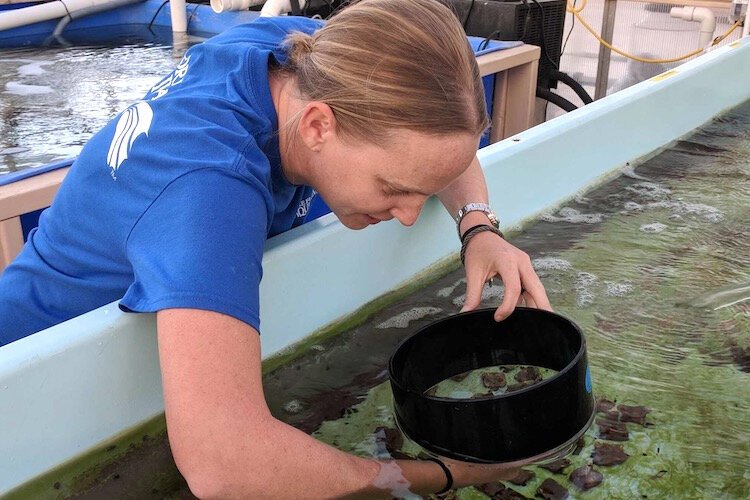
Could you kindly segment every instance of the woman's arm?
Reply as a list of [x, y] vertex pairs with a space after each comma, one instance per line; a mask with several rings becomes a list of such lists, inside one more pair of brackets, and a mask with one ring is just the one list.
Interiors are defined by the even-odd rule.
[[[258, 332], [237, 319], [214, 312], [188, 309], [168, 309], [157, 313], [158, 339], [169, 440], [176, 463], [195, 495], [201, 498], [323, 498], [352, 496], [360, 498], [394, 497], [407, 488], [415, 494], [427, 494], [443, 489], [447, 480], [438, 464], [426, 461], [402, 461], [380, 462], [347, 454], [316, 440], [307, 434], [277, 420], [271, 415], [264, 399], [261, 376], [261, 352]], [[508, 469], [466, 466], [452, 467], [456, 486], [501, 479]]]
[[[522, 298], [528, 306], [551, 310], [550, 304], [543, 286], [532, 266], [529, 256], [503, 239], [490, 232], [483, 232], [473, 237], [467, 249], [465, 258], [467, 282], [466, 297], [462, 311], [472, 310], [479, 306], [484, 282], [495, 276], [500, 276], [505, 286], [504, 300], [495, 313], [495, 319], [499, 321], [508, 316]], [[452, 216], [468, 203], [477, 202], [488, 203], [487, 187], [479, 161], [475, 157], [468, 169], [437, 196]], [[467, 214], [461, 221], [460, 230], [461, 234], [474, 225], [491, 223], [486, 215], [478, 210]]]

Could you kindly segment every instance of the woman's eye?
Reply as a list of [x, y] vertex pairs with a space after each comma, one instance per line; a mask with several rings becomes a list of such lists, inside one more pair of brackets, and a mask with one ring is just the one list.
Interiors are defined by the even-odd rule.
[[411, 194], [408, 192], [404, 191], [393, 188], [388, 188], [388, 194], [391, 196], [405, 196]]

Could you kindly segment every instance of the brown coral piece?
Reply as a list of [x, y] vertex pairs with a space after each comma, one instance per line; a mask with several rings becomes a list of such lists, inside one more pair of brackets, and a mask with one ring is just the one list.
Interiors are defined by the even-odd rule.
[[542, 380], [541, 374], [538, 368], [534, 366], [527, 366], [520, 369], [518, 373], [514, 377], [517, 382], [524, 382], [529, 381], [534, 382], [538, 382]]
[[501, 483], [497, 482], [493, 482], [491, 483], [487, 483], [481, 484], [475, 487], [483, 493], [491, 497], [492, 497], [499, 492], [505, 488]]
[[566, 468], [570, 465], [570, 461], [565, 458], [561, 458], [547, 464], [540, 464], [539, 466], [551, 472], [558, 474], [563, 472], [565, 468]]
[[596, 423], [599, 427], [599, 438], [614, 441], [627, 441], [629, 438], [629, 434], [625, 423], [612, 421], [607, 419], [597, 419]]
[[374, 433], [376, 437], [376, 441], [379, 445], [383, 445], [388, 452], [392, 454], [403, 446], [403, 435], [396, 429], [380, 426], [375, 429]]
[[629, 455], [625, 453], [622, 446], [614, 444], [596, 442], [594, 452], [592, 456], [593, 458], [593, 463], [600, 466], [607, 466], [620, 464], [626, 461]]
[[600, 399], [598, 400], [597, 401], [597, 406], [596, 411], [600, 413], [606, 413], [615, 408], [615, 403], [606, 399]]
[[518, 492], [510, 488], [504, 488], [504, 489], [492, 496], [492, 500], [530, 500], [529, 498]]
[[507, 384], [505, 373], [499, 372], [483, 372], [481, 375], [481, 380], [483, 385], [487, 388], [493, 390], [499, 389], [506, 386]]
[[531, 480], [535, 477], [535, 472], [522, 469], [519, 469], [517, 474], [512, 478], [508, 480], [512, 483], [520, 486], [524, 486]]
[[551, 478], [546, 478], [536, 491], [536, 496], [549, 500], [563, 500], [569, 497], [568, 490]]
[[631, 406], [620, 404], [616, 406], [619, 413], [619, 420], [622, 422], [635, 422], [645, 427], [646, 423], [645, 419], [647, 414], [651, 412], [650, 408], [643, 406]]
[[471, 399], [475, 399], [482, 398], [490, 396], [494, 396], [494, 393], [491, 391], [487, 391], [489, 392], [474, 393], [471, 398]]
[[597, 486], [603, 481], [603, 475], [594, 469], [589, 465], [585, 465], [574, 470], [569, 477], [570, 481], [580, 489], [585, 491]]

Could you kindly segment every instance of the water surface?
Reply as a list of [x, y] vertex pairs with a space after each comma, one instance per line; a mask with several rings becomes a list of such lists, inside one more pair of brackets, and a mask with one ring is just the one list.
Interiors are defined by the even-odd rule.
[[86, 39], [75, 38], [75, 45], [68, 45], [69, 40], [48, 40], [49, 46], [22, 47], [0, 49], [0, 175], [41, 165], [77, 155], [86, 141], [115, 115], [139, 98], [175, 66], [188, 46], [200, 39], [181, 40], [179, 45], [172, 46], [171, 34], [134, 27], [125, 27], [126, 32], [96, 29], [86, 31]]

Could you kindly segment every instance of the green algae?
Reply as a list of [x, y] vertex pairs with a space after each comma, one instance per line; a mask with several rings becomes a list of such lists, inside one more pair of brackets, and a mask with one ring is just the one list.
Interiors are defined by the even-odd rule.
[[[156, 441], [166, 440], [166, 423], [163, 414], [149, 420], [143, 424], [122, 433], [102, 443], [86, 453], [69, 461], [5, 494], [2, 499], [9, 500], [52, 498], [68, 498], [82, 492], [103, 481], [116, 480], [114, 471], [118, 464], [139, 449]], [[143, 480], [152, 480], [150, 487], [163, 490], [174, 489], [177, 482], [172, 471], [150, 471], [153, 475]]]

